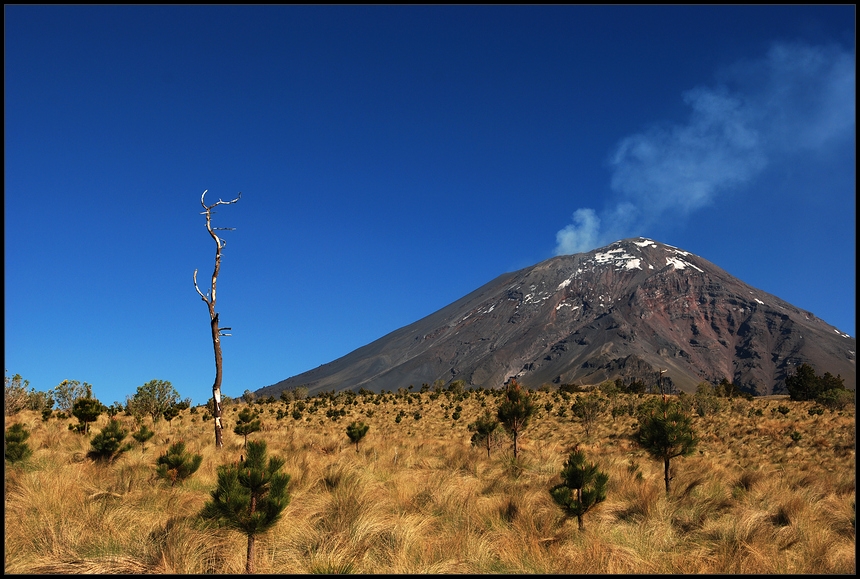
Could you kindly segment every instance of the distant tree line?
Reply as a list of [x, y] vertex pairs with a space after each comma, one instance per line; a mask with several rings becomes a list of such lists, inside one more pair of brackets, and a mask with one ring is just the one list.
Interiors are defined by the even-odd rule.
[[817, 376], [813, 367], [807, 363], [803, 363], [797, 368], [796, 372], [786, 378], [785, 383], [791, 400], [800, 401], [814, 401], [821, 405], [830, 409], [841, 409], [855, 401], [855, 392], [845, 388], [843, 379], [840, 375], [834, 376], [826, 371], [823, 376]]

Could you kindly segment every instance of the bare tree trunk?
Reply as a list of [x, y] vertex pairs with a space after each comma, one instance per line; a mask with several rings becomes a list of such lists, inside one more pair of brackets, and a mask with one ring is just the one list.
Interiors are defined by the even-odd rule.
[[235, 199], [226, 202], [221, 200], [207, 207], [204, 200], [207, 190], [201, 195], [201, 204], [205, 211], [200, 214], [205, 215], [207, 229], [210, 235], [216, 243], [216, 249], [215, 264], [211, 280], [211, 290], [205, 294], [199, 289], [197, 282], [197, 270], [195, 269], [193, 278], [196, 291], [208, 307], [215, 358], [216, 374], [213, 386], [213, 413], [215, 425], [215, 444], [218, 449], [223, 448], [222, 431], [221, 389], [222, 377], [222, 355], [220, 339], [221, 335], [231, 335], [221, 333], [232, 328], [219, 328], [219, 316], [215, 311], [217, 278], [220, 270], [221, 251], [227, 243], [218, 237], [215, 230], [230, 230], [234, 228], [213, 228], [211, 224], [212, 209], [219, 205], [225, 205], [237, 202], [241, 197], [241, 191]]

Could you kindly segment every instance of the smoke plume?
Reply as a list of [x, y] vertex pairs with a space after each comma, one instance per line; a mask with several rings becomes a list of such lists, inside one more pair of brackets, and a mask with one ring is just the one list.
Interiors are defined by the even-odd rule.
[[611, 171], [609, 204], [599, 212], [589, 208], [576, 209], [571, 224], [556, 233], [556, 255], [583, 252], [619, 239], [642, 234], [658, 220], [667, 217], [682, 219], [718, 200], [721, 193], [745, 186], [768, 166], [789, 159], [792, 154], [822, 149], [834, 142], [853, 138], [855, 123], [855, 60], [853, 54], [835, 46], [811, 46], [803, 44], [774, 44], [764, 58], [739, 62], [719, 72], [714, 86], [698, 86], [682, 94], [683, 101], [691, 110], [684, 124], [658, 124], [620, 140], [607, 160]]

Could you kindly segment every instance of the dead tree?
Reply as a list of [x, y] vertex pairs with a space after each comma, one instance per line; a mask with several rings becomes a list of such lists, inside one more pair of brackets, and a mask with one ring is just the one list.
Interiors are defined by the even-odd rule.
[[206, 216], [206, 228], [216, 244], [215, 265], [211, 280], [211, 290], [205, 294], [199, 289], [197, 282], [197, 269], [195, 269], [193, 277], [194, 287], [208, 307], [210, 318], [211, 332], [214, 349], [216, 374], [212, 389], [213, 393], [213, 399], [215, 430], [215, 437], [216, 449], [223, 448], [222, 431], [223, 427], [221, 418], [222, 414], [221, 405], [222, 359], [220, 336], [230, 336], [224, 332], [232, 329], [228, 327], [219, 328], [219, 315], [215, 312], [216, 296], [216, 283], [220, 268], [221, 252], [227, 243], [214, 232], [221, 230], [231, 230], [235, 228], [213, 228], [211, 222], [212, 210], [219, 205], [226, 205], [238, 202], [241, 197], [241, 191], [235, 199], [226, 202], [219, 199], [216, 203], [206, 206], [204, 199], [208, 190], [205, 190], [201, 197], [201, 203], [205, 211], [200, 214]]

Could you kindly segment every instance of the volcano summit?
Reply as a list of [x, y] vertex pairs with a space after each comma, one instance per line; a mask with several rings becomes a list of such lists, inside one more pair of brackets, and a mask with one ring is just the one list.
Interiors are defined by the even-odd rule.
[[327, 364], [256, 391], [259, 396], [277, 395], [288, 387], [307, 386], [310, 394], [364, 388], [376, 392], [432, 382], [463, 380], [467, 386], [501, 387], [511, 376], [532, 389], [547, 383], [597, 384], [607, 379], [641, 380], [654, 385], [663, 370], [665, 382], [680, 390], [693, 391], [700, 381], [717, 382], [725, 378], [752, 394], [762, 395], [783, 392], [785, 377], [806, 361], [820, 374], [826, 372], [843, 377], [847, 388], [856, 388], [856, 339], [791, 304], [740, 281], [713, 264], [684, 250], [644, 238], [631, 238], [585, 253], [554, 257], [530, 267], [502, 275], [446, 307]]

